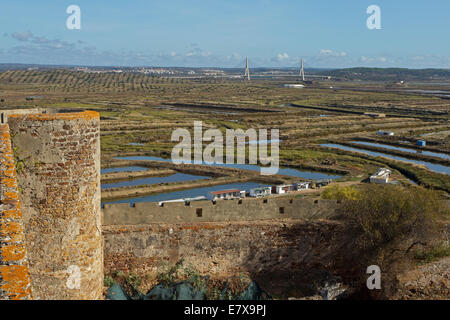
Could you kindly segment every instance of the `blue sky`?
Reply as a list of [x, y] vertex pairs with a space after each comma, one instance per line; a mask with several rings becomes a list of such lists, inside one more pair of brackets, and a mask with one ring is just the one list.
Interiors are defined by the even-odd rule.
[[[37, 1], [1, 0], [0, 5], [0, 63], [26, 63], [94, 65], [200, 66], [241, 67], [248, 55], [251, 67], [296, 67], [300, 58], [304, 58], [306, 67], [343, 67], [362, 66], [422, 68], [427, 67], [450, 68], [450, 44], [448, 40], [450, 28], [450, 1], [446, 0], [340, 0], [183, 0], [131, 0], [127, 1], [83, 0], [41, 0]], [[70, 30], [65, 26], [68, 15], [65, 8], [74, 4], [81, 8], [81, 30]], [[366, 27], [367, 7], [374, 4], [381, 8], [381, 30], [370, 30]]]

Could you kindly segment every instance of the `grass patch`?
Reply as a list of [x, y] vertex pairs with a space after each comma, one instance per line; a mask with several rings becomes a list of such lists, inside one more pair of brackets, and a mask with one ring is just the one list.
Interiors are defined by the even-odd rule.
[[446, 244], [440, 244], [442, 245], [435, 246], [431, 248], [427, 249], [416, 250], [414, 253], [414, 257], [416, 261], [420, 264], [424, 264], [432, 262], [448, 256], [450, 256], [450, 245]]

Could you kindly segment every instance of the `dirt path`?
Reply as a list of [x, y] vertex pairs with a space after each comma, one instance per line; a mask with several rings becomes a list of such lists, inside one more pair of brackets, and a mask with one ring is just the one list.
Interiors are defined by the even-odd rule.
[[176, 173], [176, 171], [168, 169], [157, 170], [153, 170], [149, 169], [144, 171], [121, 172], [107, 173], [101, 175], [101, 183], [108, 182], [112, 182], [124, 180], [130, 180], [138, 178], [151, 177], [162, 177], [171, 175]]

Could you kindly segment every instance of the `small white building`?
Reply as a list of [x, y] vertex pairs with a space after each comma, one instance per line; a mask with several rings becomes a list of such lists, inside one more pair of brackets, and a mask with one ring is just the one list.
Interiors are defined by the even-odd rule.
[[189, 198], [176, 199], [170, 200], [166, 200], [158, 202], [159, 206], [164, 206], [164, 203], [184, 202], [186, 203], [189, 202], [205, 200], [207, 200], [208, 199], [204, 196], [197, 196], [199, 197]]
[[262, 197], [266, 196], [271, 195], [271, 187], [260, 187], [256, 188], [250, 189], [249, 195], [252, 197]]
[[377, 132], [377, 135], [390, 136], [394, 136], [394, 132], [380, 130], [380, 131]]
[[310, 184], [312, 183], [308, 182], [296, 182], [294, 183], [293, 184], [293, 190], [298, 190], [298, 191], [306, 189], [309, 189], [310, 188]]
[[283, 86], [287, 88], [295, 88], [300, 89], [306, 87], [302, 84], [284, 84]]
[[272, 186], [272, 193], [275, 194], [283, 194], [288, 193], [292, 191], [293, 191], [293, 185], [289, 184], [291, 185], [282, 185]]
[[389, 183], [390, 180], [391, 170], [390, 170], [386, 168], [380, 168], [377, 173], [371, 176], [370, 177], [370, 183], [386, 184]]
[[[211, 192], [212, 197], [213, 195], [213, 200], [222, 199], [232, 199], [241, 198], [242, 196], [241, 190], [235, 189], [232, 189], [228, 190], [224, 190]], [[245, 196], [245, 192], [244, 190], [244, 194]]]

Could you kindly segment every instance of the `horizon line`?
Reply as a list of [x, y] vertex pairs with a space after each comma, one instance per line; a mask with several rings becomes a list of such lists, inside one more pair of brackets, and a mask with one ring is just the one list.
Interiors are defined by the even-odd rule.
[[[210, 66], [174, 66], [152, 65], [104, 65], [72, 64], [51, 64], [29, 63], [1, 62], [0, 61], [0, 66], [3, 65], [39, 66], [46, 67], [84, 67], [111, 68], [186, 68], [203, 69], [208, 68], [231, 69], [245, 69], [245, 66], [241, 67], [232, 67]], [[450, 68], [443, 67], [421, 68], [399, 67], [379, 67], [357, 66], [352, 66], [350, 67], [309, 67], [304, 70], [328, 70], [351, 69], [395, 69], [418, 70], [450, 70]], [[264, 66], [255, 66], [253, 67], [249, 67], [249, 69], [298, 69], [298, 67], [294, 67]]]

